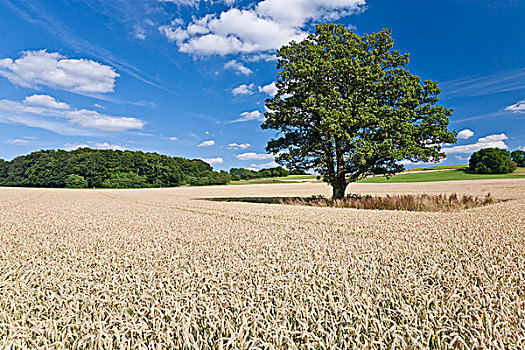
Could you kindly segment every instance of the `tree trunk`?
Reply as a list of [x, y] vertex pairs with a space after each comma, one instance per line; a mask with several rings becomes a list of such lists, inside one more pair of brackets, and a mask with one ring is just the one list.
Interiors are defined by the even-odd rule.
[[341, 177], [343, 178], [336, 179], [332, 184], [333, 190], [333, 195], [332, 199], [336, 200], [339, 199], [344, 199], [345, 195], [346, 187], [347, 189], [348, 184], [345, 177]]

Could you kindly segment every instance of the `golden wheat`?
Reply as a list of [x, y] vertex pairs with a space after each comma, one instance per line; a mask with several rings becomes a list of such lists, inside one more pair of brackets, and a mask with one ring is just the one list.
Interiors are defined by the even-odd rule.
[[427, 184], [353, 185], [350, 191], [364, 194], [453, 193], [481, 196], [490, 191], [495, 198], [512, 200], [469, 210], [450, 213], [383, 211], [202, 201], [197, 198], [245, 196], [306, 196], [330, 191], [322, 184], [259, 185], [151, 190], [70, 190], [0, 189], [0, 348], [149, 349], [309, 349], [476, 348], [525, 349], [525, 180], [501, 180]]

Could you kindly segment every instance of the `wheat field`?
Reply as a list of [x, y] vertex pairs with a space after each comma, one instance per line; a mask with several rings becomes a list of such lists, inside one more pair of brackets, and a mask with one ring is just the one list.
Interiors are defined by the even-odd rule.
[[456, 193], [482, 196], [489, 192], [496, 198], [513, 200], [453, 213], [354, 210], [350, 209], [201, 201], [208, 197], [330, 195], [327, 185], [307, 183], [142, 190], [86, 190], [0, 189], [0, 349], [402, 349], [521, 349], [525, 348], [525, 179], [417, 184], [363, 184], [350, 186], [352, 192], [377, 195], [407, 193]]

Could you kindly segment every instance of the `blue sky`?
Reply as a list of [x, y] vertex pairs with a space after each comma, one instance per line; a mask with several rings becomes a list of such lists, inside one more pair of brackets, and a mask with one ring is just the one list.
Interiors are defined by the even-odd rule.
[[456, 110], [449, 126], [461, 133], [457, 145], [444, 146], [448, 157], [444, 164], [463, 164], [473, 151], [486, 147], [525, 148], [525, 2], [520, 0], [495, 1], [483, 0], [400, 1], [374, 0], [151, 0], [147, 1], [107, 0], [1, 0], [0, 5], [0, 30], [3, 34], [0, 43], [0, 158], [7, 159], [41, 149], [73, 149], [80, 146], [151, 151], [174, 156], [206, 159], [218, 170], [236, 166], [258, 168], [272, 165], [274, 159], [263, 151], [273, 132], [259, 129], [265, 100], [273, 91], [272, 83], [276, 77], [274, 54], [276, 49], [290, 40], [299, 40], [314, 29], [314, 24], [328, 21], [344, 24], [361, 34], [392, 28], [397, 48], [412, 55], [409, 70], [425, 79], [438, 80], [443, 91], [441, 103]]

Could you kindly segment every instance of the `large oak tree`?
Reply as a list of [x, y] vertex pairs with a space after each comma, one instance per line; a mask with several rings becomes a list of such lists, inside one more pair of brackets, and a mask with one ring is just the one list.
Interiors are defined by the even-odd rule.
[[267, 151], [275, 154], [277, 162], [291, 169], [313, 170], [323, 175], [324, 180], [333, 186], [333, 199], [343, 198], [348, 184], [372, 174], [392, 175], [405, 169], [399, 162], [403, 160], [428, 162], [441, 160], [445, 156], [441, 151], [441, 143], [456, 143], [455, 133], [448, 130], [449, 118], [453, 111], [438, 104], [440, 90], [436, 81], [422, 80], [404, 68], [409, 62], [409, 56], [393, 49], [394, 45], [390, 29], [362, 37], [341, 25], [325, 24], [316, 26], [316, 32], [300, 42], [292, 42], [278, 50], [278, 77], [276, 82], [277, 94], [266, 101], [267, 110], [262, 128], [278, 130], [278, 135], [268, 143]]

